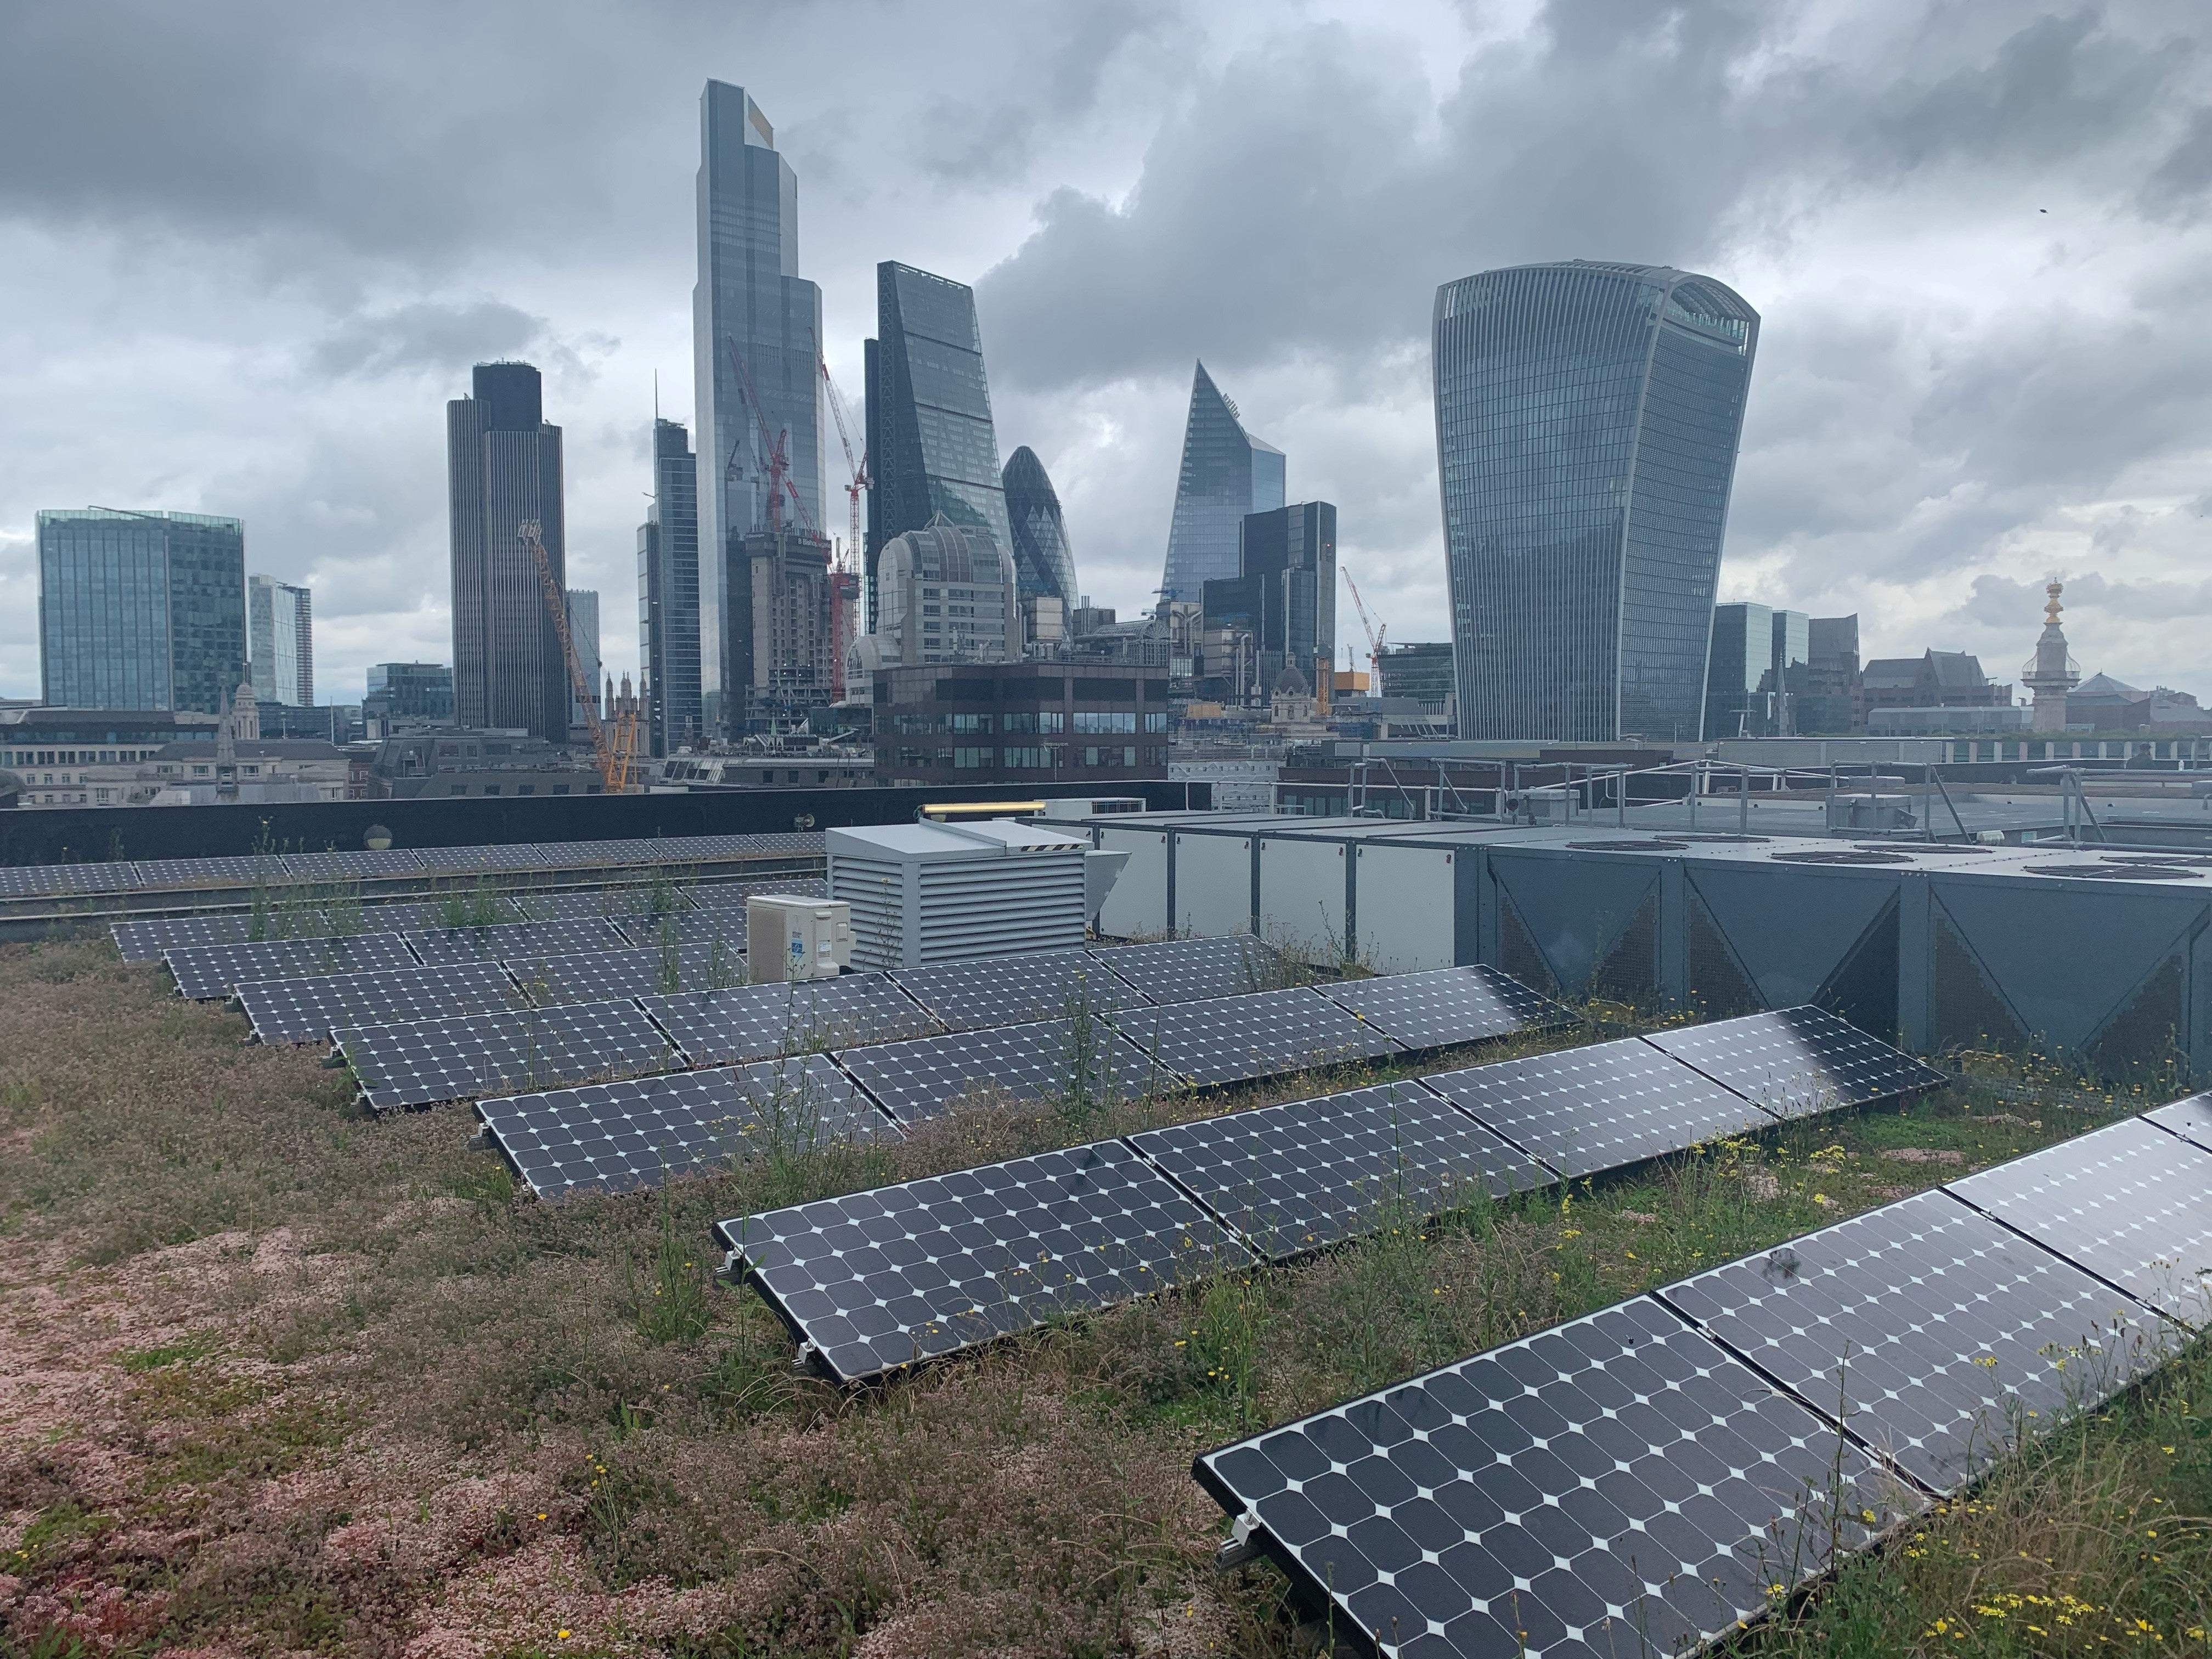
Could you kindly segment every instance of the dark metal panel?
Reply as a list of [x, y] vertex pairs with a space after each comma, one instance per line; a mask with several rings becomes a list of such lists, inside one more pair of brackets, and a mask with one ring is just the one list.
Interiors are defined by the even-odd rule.
[[[1500, 848], [1491, 852], [1489, 862], [1500, 886], [1516, 908], [1534, 946], [1567, 995], [1585, 995], [1607, 969], [1618, 945], [1639, 924], [1644, 907], [1655, 892], [1658, 870], [1647, 860], [1537, 855]], [[1498, 963], [1512, 973], [1511, 963]]]
[[1790, 1006], [1813, 1001], [1897, 890], [1897, 877], [1887, 872], [1714, 863], [1692, 866], [1687, 877], [1767, 1007]]

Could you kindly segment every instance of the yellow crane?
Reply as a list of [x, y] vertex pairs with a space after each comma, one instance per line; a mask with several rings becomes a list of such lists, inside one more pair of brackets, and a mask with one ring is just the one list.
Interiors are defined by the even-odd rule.
[[600, 716], [597, 690], [586, 676], [572, 636], [565, 595], [553, 573], [538, 520], [521, 521], [517, 535], [532, 555], [559, 642], [575, 699], [583, 711], [597, 765], [607, 793], [626, 793], [629, 789], [638, 738], [638, 702], [634, 696], [623, 696], [611, 731]]

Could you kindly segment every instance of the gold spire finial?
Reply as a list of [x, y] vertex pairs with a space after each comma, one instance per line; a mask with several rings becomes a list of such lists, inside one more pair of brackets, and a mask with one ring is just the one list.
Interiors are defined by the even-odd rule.
[[2047, 583], [2046, 625], [2057, 626], [2063, 608], [2060, 599], [2063, 584], [2056, 579]]

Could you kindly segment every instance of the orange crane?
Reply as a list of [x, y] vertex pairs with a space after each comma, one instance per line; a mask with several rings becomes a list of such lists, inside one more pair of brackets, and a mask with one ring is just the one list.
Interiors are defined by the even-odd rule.
[[574, 698], [583, 712], [605, 789], [611, 794], [628, 792], [637, 744], [637, 708], [635, 697], [625, 695], [614, 732], [611, 734], [599, 713], [598, 694], [584, 672], [569, 625], [565, 593], [554, 575], [538, 520], [521, 521], [517, 534], [532, 556], [540, 580], [542, 591], [557, 635]]
[[787, 494], [803, 528], [810, 532], [816, 530], [795, 483], [792, 481], [786, 445], [787, 432], [771, 432], [748, 366], [732, 340], [727, 342], [732, 362], [756, 421], [757, 432], [769, 473], [768, 520], [771, 531], [781, 531], [783, 498]]
[[1371, 619], [1348, 567], [1339, 564], [1370, 645], [1370, 693], [1379, 696], [1381, 686], [1379, 660], [1387, 631], [1387, 623], [1378, 625]]

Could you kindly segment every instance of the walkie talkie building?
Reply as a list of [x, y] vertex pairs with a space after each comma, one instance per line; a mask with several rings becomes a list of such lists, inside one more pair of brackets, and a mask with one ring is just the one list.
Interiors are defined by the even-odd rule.
[[1759, 318], [1739, 295], [1714, 279], [1663, 267], [1577, 261], [1492, 270], [1442, 286], [1434, 313], [1433, 364], [1443, 514], [1452, 605], [1460, 732], [1462, 738], [1603, 742], [1633, 734], [1662, 742], [1698, 738], [1716, 580]]

